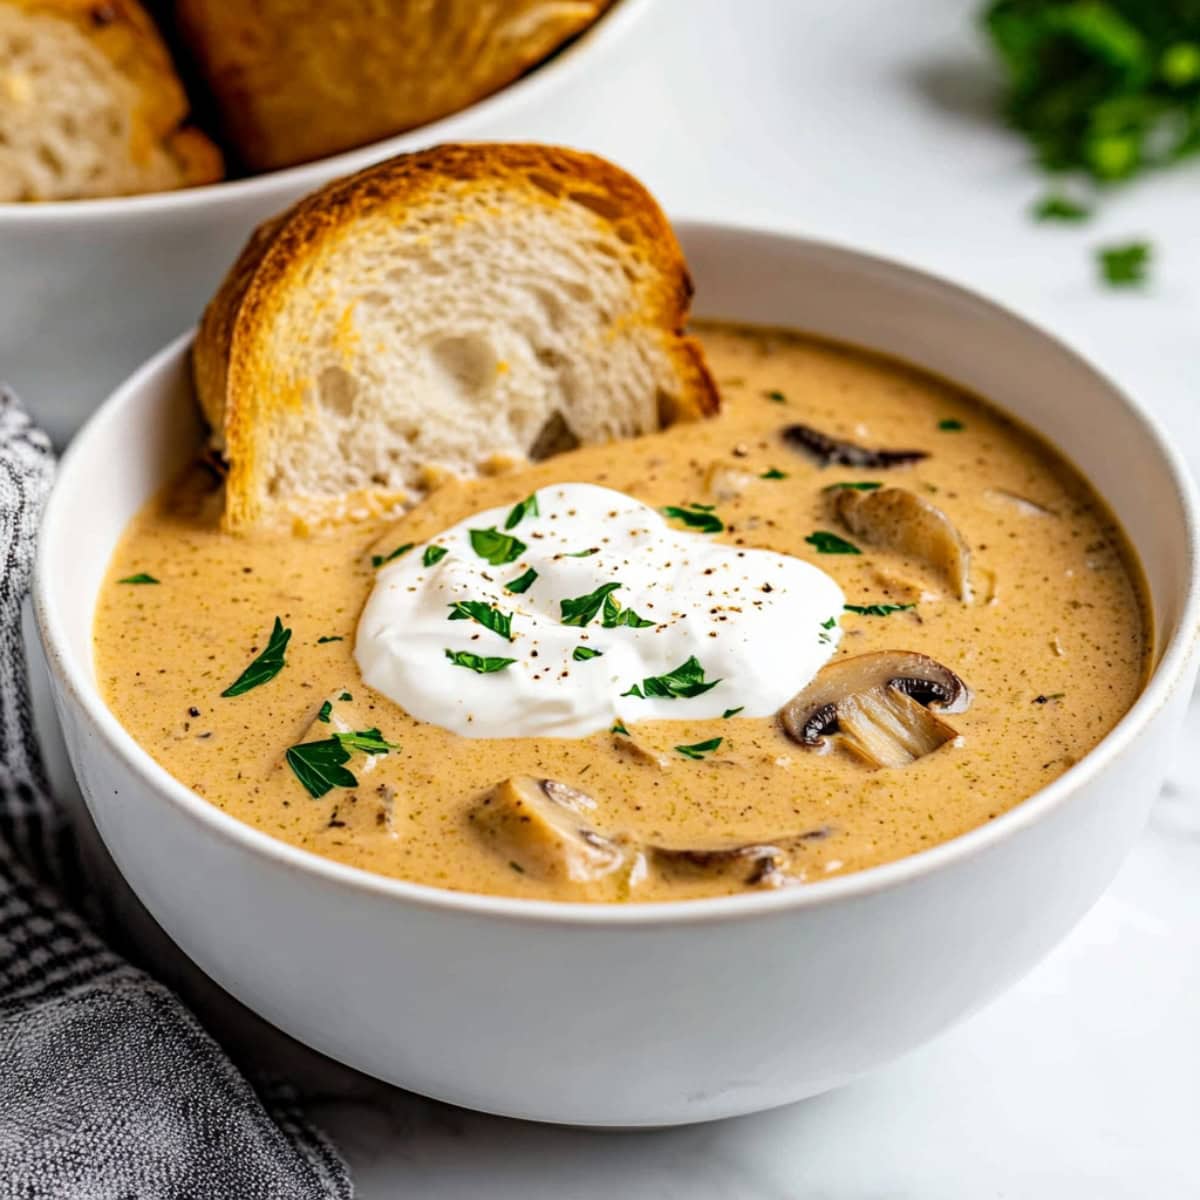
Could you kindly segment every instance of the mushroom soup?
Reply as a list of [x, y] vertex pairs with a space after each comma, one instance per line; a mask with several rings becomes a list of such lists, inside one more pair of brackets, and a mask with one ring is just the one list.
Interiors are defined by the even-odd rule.
[[344, 863], [438, 887], [524, 897], [598, 901], [669, 900], [796, 885], [898, 859], [990, 821], [1058, 776], [1096, 744], [1132, 705], [1146, 676], [1152, 642], [1139, 567], [1110, 513], [1075, 470], [1040, 439], [953, 386], [882, 358], [780, 332], [702, 325], [700, 335], [724, 397], [720, 416], [631, 441], [575, 450], [474, 482], [449, 481], [402, 519], [233, 537], [219, 530], [220, 479], [199, 462], [136, 517], [116, 550], [94, 624], [97, 673], [108, 704], [141, 745], [176, 778], [228, 813], [280, 839]]

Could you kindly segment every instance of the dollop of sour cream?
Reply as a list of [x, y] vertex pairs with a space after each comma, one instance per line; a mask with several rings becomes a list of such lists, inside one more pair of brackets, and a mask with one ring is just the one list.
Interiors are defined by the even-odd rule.
[[833, 579], [815, 566], [789, 555], [719, 543], [712, 535], [674, 527], [656, 510], [620, 492], [590, 484], [570, 483], [543, 488], [521, 505], [479, 512], [382, 567], [359, 622], [355, 652], [364, 680], [419, 720], [474, 738], [581, 737], [612, 726], [653, 719], [706, 719], [732, 712], [749, 717], [772, 715], [813, 677], [837, 646], [844, 595]]

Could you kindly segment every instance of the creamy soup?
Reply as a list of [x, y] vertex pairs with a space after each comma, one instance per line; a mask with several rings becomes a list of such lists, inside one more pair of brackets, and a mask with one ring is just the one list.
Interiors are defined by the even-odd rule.
[[1145, 680], [1152, 642], [1138, 567], [1111, 515], [1081, 477], [1040, 439], [953, 386], [888, 360], [781, 332], [703, 325], [699, 331], [724, 399], [720, 416], [622, 444], [580, 449], [474, 482], [449, 481], [401, 520], [233, 537], [219, 530], [220, 479], [199, 463], [145, 507], [117, 546], [94, 623], [97, 674], [108, 704], [141, 745], [180, 781], [234, 817], [294, 845], [372, 872], [456, 890], [559, 900], [652, 901], [794, 886], [898, 859], [988, 822], [1057, 777], [1097, 743], [1130, 707]]

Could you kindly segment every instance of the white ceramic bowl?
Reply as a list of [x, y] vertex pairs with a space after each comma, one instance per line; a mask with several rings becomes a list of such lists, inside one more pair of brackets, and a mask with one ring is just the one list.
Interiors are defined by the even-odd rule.
[[0, 381], [14, 386], [57, 442], [64, 442], [120, 380], [165, 343], [193, 324], [254, 226], [326, 182], [396, 154], [445, 141], [521, 137], [525, 115], [559, 99], [572, 86], [585, 103], [587, 80], [636, 24], [651, 0], [619, 0], [595, 25], [541, 67], [460, 113], [389, 139], [297, 167], [193, 189], [122, 198], [38, 204], [0, 204]]
[[684, 223], [679, 230], [695, 276], [699, 314], [806, 329], [901, 356], [986, 395], [1057, 442], [1105, 494], [1142, 553], [1160, 641], [1153, 678], [1132, 710], [1093, 752], [1052, 785], [983, 828], [901, 862], [795, 889], [671, 905], [585, 906], [457, 894], [378, 877], [296, 850], [228, 817], [169, 776], [120, 727], [97, 692], [89, 638], [97, 590], [115, 541], [140, 505], [193, 452], [198, 431], [188, 379], [186, 337], [159, 353], [109, 399], [70, 448], [45, 516], [35, 590], [37, 616], [71, 758], [101, 836], [144, 905], [199, 966], [245, 1004], [298, 1039], [354, 1067], [421, 1093], [472, 1108], [554, 1122], [630, 1126], [697, 1121], [765, 1109], [833, 1087], [931, 1038], [1011, 985], [1066, 933], [1102, 892], [1141, 827], [1164, 774], [1192, 683], [1198, 614], [1196, 507], [1181, 461], [1144, 414], [1078, 357], [1038, 330], [975, 295], [914, 271], [843, 249], [769, 233]]

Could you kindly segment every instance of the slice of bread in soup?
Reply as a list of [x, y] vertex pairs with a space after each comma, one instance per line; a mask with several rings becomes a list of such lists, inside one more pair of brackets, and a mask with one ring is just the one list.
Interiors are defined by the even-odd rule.
[[581, 445], [637, 435], [716, 412], [718, 397], [697, 342], [683, 333], [692, 289], [679, 244], [655, 200], [627, 173], [595, 156], [537, 144], [446, 145], [390, 160], [326, 186], [256, 232], [205, 312], [192, 356], [199, 398], [228, 466], [225, 524], [234, 531], [292, 516], [324, 518], [375, 512], [414, 503], [446, 472], [465, 477]]
[[0, 202], [69, 200], [161, 191], [215, 181], [223, 174], [220, 152], [201, 132], [184, 124], [189, 105], [164, 43], [143, 7], [134, 0], [0, 0]]

